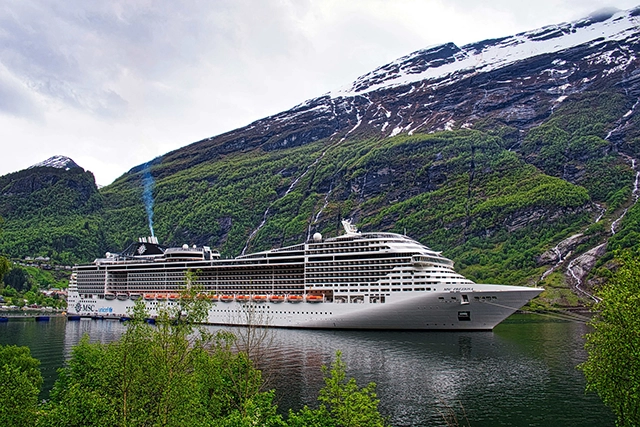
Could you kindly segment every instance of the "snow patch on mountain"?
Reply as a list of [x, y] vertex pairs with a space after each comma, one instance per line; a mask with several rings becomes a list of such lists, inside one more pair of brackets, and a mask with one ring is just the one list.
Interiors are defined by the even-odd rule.
[[[452, 43], [427, 48], [410, 54], [360, 77], [350, 85], [329, 93], [330, 97], [351, 97], [379, 90], [402, 86], [426, 80], [438, 86], [449, 84], [479, 73], [485, 73], [525, 59], [540, 55], [559, 52], [579, 45], [588, 44], [594, 45], [612, 41], [623, 41], [632, 37], [638, 38], [640, 31], [640, 8], [624, 12], [609, 8], [598, 11], [579, 21], [549, 26], [512, 36], [465, 45], [461, 48]], [[629, 65], [634, 58], [608, 58], [622, 68]]]
[[64, 156], [60, 155], [56, 155], [49, 158], [41, 162], [31, 166], [27, 169], [30, 169], [40, 167], [51, 167], [61, 169], [69, 170], [73, 168], [80, 168], [80, 166], [74, 162], [71, 158]]

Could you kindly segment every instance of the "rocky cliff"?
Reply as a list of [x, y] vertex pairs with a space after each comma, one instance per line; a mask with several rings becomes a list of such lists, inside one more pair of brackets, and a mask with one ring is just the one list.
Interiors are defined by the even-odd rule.
[[0, 228], [0, 243], [4, 252], [16, 257], [44, 255], [57, 257], [59, 261], [69, 262], [78, 259], [79, 254], [92, 257], [98, 250], [97, 240], [98, 218], [103, 210], [102, 199], [96, 186], [93, 174], [83, 169], [70, 159], [62, 156], [56, 156], [22, 171], [0, 177], [0, 217], [5, 221]]

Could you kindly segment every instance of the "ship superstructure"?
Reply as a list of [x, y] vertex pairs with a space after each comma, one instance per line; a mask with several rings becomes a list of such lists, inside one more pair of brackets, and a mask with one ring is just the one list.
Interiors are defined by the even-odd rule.
[[349, 221], [344, 221], [345, 235], [324, 239], [318, 232], [307, 243], [224, 259], [208, 247], [183, 246], [176, 248], [163, 248], [155, 238], [142, 239], [120, 254], [107, 254], [93, 263], [74, 267], [69, 289], [68, 314], [90, 317], [125, 317], [138, 299], [142, 299], [151, 317], [161, 308], [179, 304], [179, 292], [185, 288], [188, 276], [202, 291], [201, 295], [213, 302], [207, 321], [213, 324], [274, 326], [278, 327], [423, 330], [472, 329], [489, 330], [540, 293], [543, 289], [515, 286], [477, 284], [455, 272], [452, 261], [407, 236], [394, 233], [360, 233]]

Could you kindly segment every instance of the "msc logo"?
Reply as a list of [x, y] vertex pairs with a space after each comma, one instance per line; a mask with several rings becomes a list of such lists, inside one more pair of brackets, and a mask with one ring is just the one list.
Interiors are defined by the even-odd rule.
[[92, 304], [81, 304], [79, 301], [75, 306], [76, 312], [79, 313], [84, 311], [93, 312], [95, 311], [94, 305]]

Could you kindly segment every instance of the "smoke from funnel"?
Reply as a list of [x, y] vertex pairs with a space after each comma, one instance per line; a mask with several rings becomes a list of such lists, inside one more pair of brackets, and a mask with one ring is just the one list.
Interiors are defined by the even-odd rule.
[[150, 172], [150, 164], [149, 162], [144, 165], [142, 180], [143, 182], [143, 201], [145, 205], [151, 236], [154, 237], [153, 220], [153, 206], [154, 202], [152, 193], [154, 184], [154, 180]]

